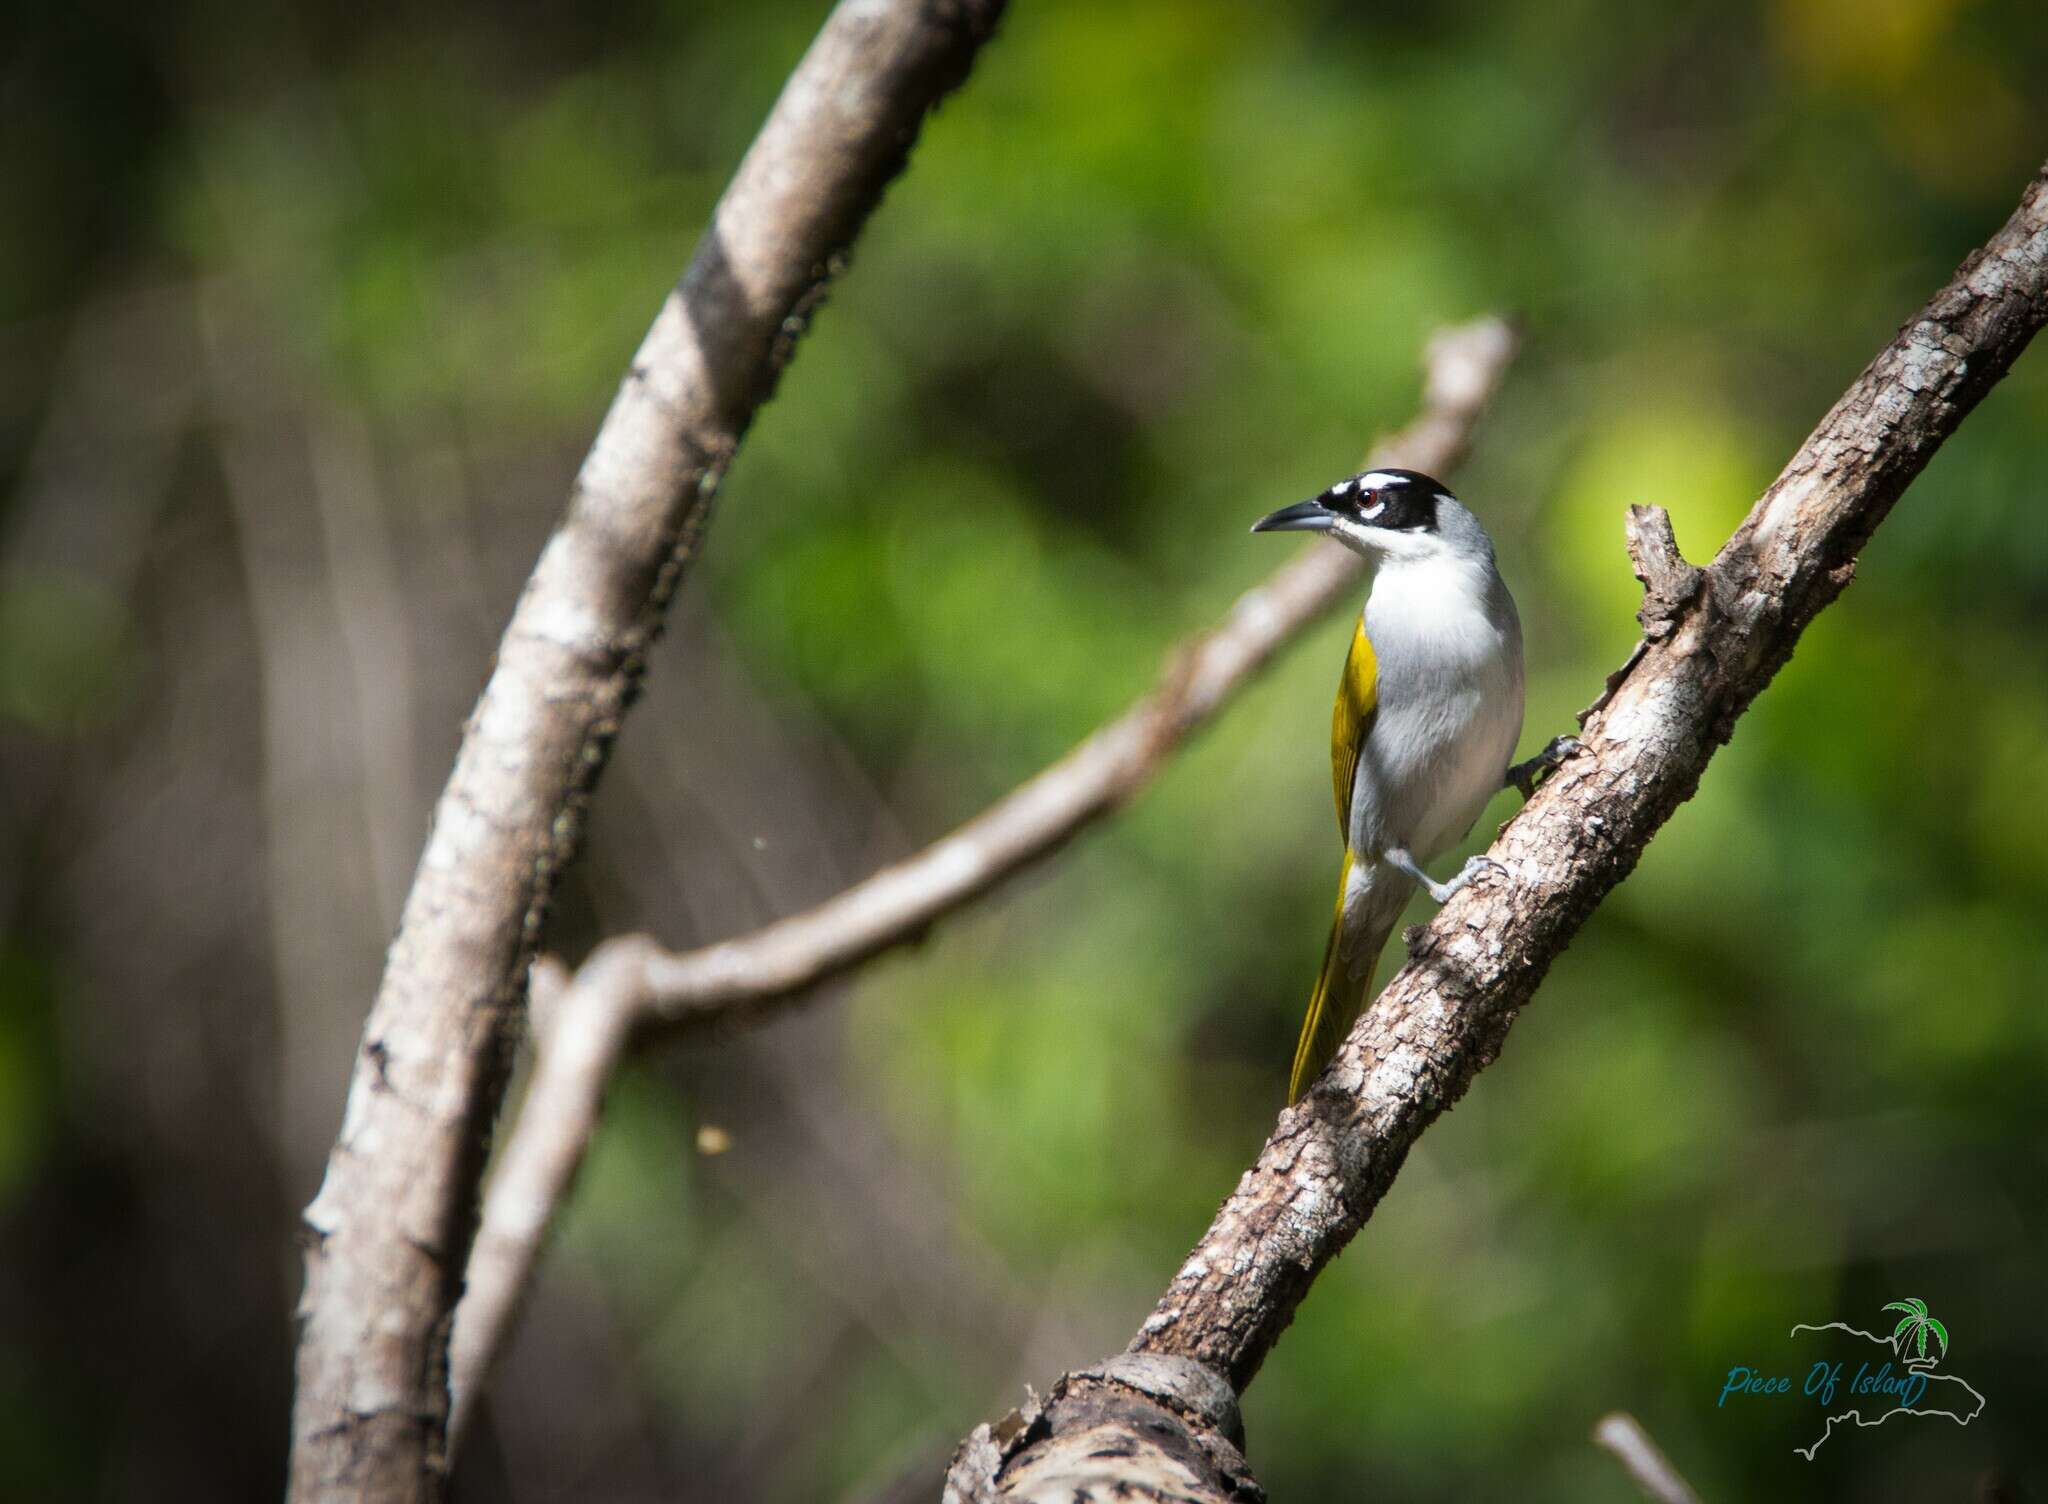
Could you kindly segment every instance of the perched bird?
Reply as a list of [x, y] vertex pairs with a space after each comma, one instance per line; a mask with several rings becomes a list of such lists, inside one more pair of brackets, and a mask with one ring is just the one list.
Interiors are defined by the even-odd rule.
[[1497, 568], [1491, 540], [1477, 518], [1439, 482], [1415, 471], [1375, 468], [1339, 481], [1313, 498], [1274, 512], [1254, 524], [1252, 532], [1305, 531], [1325, 532], [1374, 566], [1370, 586], [1337, 690], [1330, 743], [1334, 793], [1345, 852], [1336, 913], [1295, 1053], [1287, 1093], [1292, 1103], [1321, 1072], [1359, 1013], [1378, 958], [1417, 884], [1442, 904], [1493, 863], [1475, 856], [1448, 883], [1432, 880], [1420, 866], [1463, 838], [1494, 793], [1513, 782], [1528, 790], [1536, 768], [1555, 765], [1570, 741], [1562, 737], [1526, 765], [1508, 767], [1524, 721], [1524, 680], [1521, 631], [1514, 601]]

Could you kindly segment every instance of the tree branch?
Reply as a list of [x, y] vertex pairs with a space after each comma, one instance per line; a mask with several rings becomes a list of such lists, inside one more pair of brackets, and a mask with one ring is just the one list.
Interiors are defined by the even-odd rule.
[[1593, 1441], [1617, 1459], [1651, 1504], [1701, 1504], [1698, 1496], [1635, 1418], [1625, 1412], [1613, 1412], [1602, 1418], [1592, 1433]]
[[[813, 908], [742, 937], [676, 955], [643, 936], [618, 937], [599, 945], [572, 979], [551, 959], [535, 966], [536, 1062], [533, 1080], [487, 1197], [453, 1341], [454, 1434], [459, 1436], [516, 1315], [552, 1220], [571, 1184], [595, 1130], [609, 1078], [634, 1038], [755, 1024], [811, 987], [912, 940], [1125, 803], [1292, 638], [1349, 595], [1362, 575], [1363, 562], [1339, 547], [1311, 545], [1235, 603], [1220, 625], [1175, 649], [1153, 691], [1050, 767], [944, 838]], [[1368, 463], [1444, 472], [1456, 466], [1514, 351], [1514, 335], [1500, 320], [1485, 319], [1435, 335], [1427, 350], [1424, 407], [1410, 426], [1375, 447]]]
[[1127, 1353], [1062, 1377], [1042, 1403], [1034, 1395], [996, 1427], [981, 1426], [965, 1445], [946, 1479], [942, 1504], [1000, 1504], [1000, 1500], [1055, 1504], [1096, 1499], [1144, 1501], [1148, 1504], [1259, 1504], [1265, 1497], [1242, 1454], [1243, 1436], [1236, 1396], [1213, 1371], [1186, 1359]]
[[499, 1105], [524, 978], [556, 875], [575, 850], [583, 807], [634, 694], [666, 607], [700, 544], [719, 479], [868, 214], [903, 163], [925, 113], [963, 77], [1002, 11], [1002, 0], [842, 0], [792, 77], [717, 208], [689, 267], [647, 334], [578, 474], [565, 516], [522, 593], [444, 789], [356, 1061], [344, 1122], [319, 1193], [304, 1215], [306, 1286], [301, 1302], [290, 1490], [294, 1499], [438, 1497], [445, 1483], [446, 1339], [472, 1233], [486, 1137]]
[[[1851, 579], [1855, 555], [1910, 482], [2048, 320], [2048, 167], [2043, 167], [2012, 217], [1857, 378], [1704, 571], [1683, 564], [1662, 513], [1640, 509], [1631, 516], [1631, 550], [1645, 582], [1644, 641], [1585, 720], [1583, 744], [1504, 829], [1490, 851], [1506, 876], [1464, 890], [1412, 941], [1409, 960], [1362, 1018], [1307, 1098], [1282, 1112], [1275, 1130], [1133, 1341], [1130, 1351], [1190, 1358], [1244, 1391], [1319, 1272], [1349, 1242], [1387, 1191], [1415, 1140], [1497, 1055], [1518, 1010], [1603, 896], [1627, 875], [1654, 833], [1695, 788], [1711, 753], [1790, 654], [1802, 629]], [[985, 1426], [962, 1446], [949, 1487], [973, 1498], [992, 1455], [999, 1471], [1014, 1466], [1015, 1448], [995, 1447]]]

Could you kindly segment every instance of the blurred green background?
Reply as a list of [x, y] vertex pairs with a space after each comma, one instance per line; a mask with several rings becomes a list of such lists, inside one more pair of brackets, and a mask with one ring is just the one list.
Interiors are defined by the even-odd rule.
[[[1248, 521], [1325, 484], [1413, 409], [1419, 345], [1443, 321], [1513, 310], [1528, 342], [1456, 488], [1491, 525], [1526, 621], [1532, 674], [1526, 753], [1569, 722], [1636, 636], [1621, 509], [1655, 501], [1704, 558], [1865, 361], [2008, 211], [2048, 146], [2048, 16], [2036, 0], [1565, 0], [1419, 5], [1019, 2], [971, 81], [933, 123], [737, 463], [556, 917], [557, 948], [641, 926], [678, 945], [735, 933], [819, 898], [966, 817], [1129, 702], [1170, 647], [1286, 556]], [[491, 646], [631, 350], [824, 5], [371, 4], [44, 7], [21, 17], [4, 65], [0, 336], [0, 1495], [97, 1499], [273, 1496], [283, 1472], [296, 1212], [315, 1188], [383, 944]], [[2036, 351], [1941, 453], [1668, 830], [1554, 970], [1499, 1063], [1416, 1151], [1380, 1214], [1321, 1282], [1246, 1399], [1251, 1461], [1274, 1498], [1628, 1500], [1633, 1488], [1586, 1436], [1602, 1412], [1633, 1410], [1709, 1500], [2048, 1498], [2043, 1429], [2048, 783], [2048, 357]], [[1335, 860], [1322, 741], [1346, 623], [1303, 641], [1129, 812], [931, 940], [767, 1032], [641, 1062], [627, 1077], [458, 1480], [466, 1499], [928, 1499], [952, 1443], [1034, 1384], [1121, 1347], [1268, 1129], [1325, 925]], [[1810, 1402], [1713, 1403], [1733, 1364], [1805, 1371], [1793, 1322], [1878, 1324], [1900, 1295], [1928, 1301], [1986, 1412], [1835, 1436], [1809, 1465]]]

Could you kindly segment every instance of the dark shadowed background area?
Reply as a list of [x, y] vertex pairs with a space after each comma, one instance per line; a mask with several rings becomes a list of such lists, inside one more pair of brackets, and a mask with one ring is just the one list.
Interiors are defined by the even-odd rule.
[[[821, 897], [971, 814], [1129, 701], [1166, 652], [1293, 547], [1245, 525], [1332, 480], [1411, 410], [1425, 334], [1489, 308], [1520, 313], [1527, 347], [1455, 487], [1491, 525], [1528, 626], [1531, 751], [1590, 699], [1636, 635], [1621, 510], [1658, 502], [1696, 558], [1713, 547], [1867, 358], [2006, 214], [2048, 147], [2048, 15], [2036, 0], [1578, 0], [1429, 6], [1020, 0], [969, 86], [940, 113], [735, 467], [556, 914], [556, 949], [636, 926], [679, 945], [735, 933]], [[283, 1480], [297, 1211], [312, 1194], [424, 823], [503, 622], [628, 356], [824, 5], [40, 6], [17, 18], [0, 81], [0, 1185], [0, 1495], [80, 1500], [268, 1498]], [[2048, 355], [2035, 351], [1942, 452], [1681, 813], [1554, 971], [1500, 1063], [1427, 1139], [1359, 1243], [1325, 1276], [1246, 1400], [1251, 1460], [1275, 1499], [1627, 1501], [1634, 1490], [1586, 1435], [1605, 1410], [1635, 1411], [1707, 1499], [2045, 1500], [2048, 876]], [[457, 1479], [469, 1501], [926, 1499], [956, 1438], [1065, 1369], [1121, 1347], [1269, 1127], [1326, 921], [1336, 859], [1323, 740], [1345, 623], [1303, 642], [1128, 813], [970, 915], [760, 1034], [648, 1058], [627, 1076]], [[1906, 1417], [1797, 1458], [1820, 1413], [1801, 1397], [1716, 1400], [1733, 1365], [1805, 1374], [1794, 1322], [1884, 1326], [1899, 1297], [1928, 1301], [1986, 1410], [1971, 1426]]]

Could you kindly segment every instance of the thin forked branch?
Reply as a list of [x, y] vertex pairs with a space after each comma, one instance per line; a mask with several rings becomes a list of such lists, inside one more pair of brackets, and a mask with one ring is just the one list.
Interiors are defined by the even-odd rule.
[[[1348, 596], [1361, 578], [1363, 562], [1343, 549], [1318, 543], [1239, 598], [1219, 625], [1173, 651], [1153, 691], [1058, 761], [955, 832], [815, 907], [744, 936], [678, 955], [641, 935], [601, 944], [572, 978], [550, 959], [535, 963], [534, 984], [537, 1056], [532, 1084], [489, 1190], [452, 1345], [458, 1434], [506, 1337], [546, 1236], [594, 1133], [608, 1080], [634, 1038], [756, 1023], [813, 987], [892, 947], [908, 943], [1126, 802], [1290, 640]], [[1514, 335], [1499, 319], [1485, 319], [1438, 333], [1426, 350], [1424, 408], [1406, 429], [1375, 446], [1369, 463], [1443, 472], [1456, 466], [1514, 351]]]
[[662, 305], [578, 473], [564, 520], [547, 545], [517, 604], [441, 798], [355, 1063], [344, 1120], [319, 1193], [303, 1217], [306, 1283], [301, 1303], [289, 1494], [296, 1500], [438, 1498], [446, 1489], [447, 1335], [474, 1229], [486, 1140], [501, 1100], [528, 967], [557, 875], [576, 848], [582, 808], [640, 682], [647, 651], [704, 532], [718, 481], [868, 214], [905, 161], [926, 113], [961, 80], [1000, 16], [1003, 0], [842, 0], [789, 82], [718, 206], [684, 277]]

